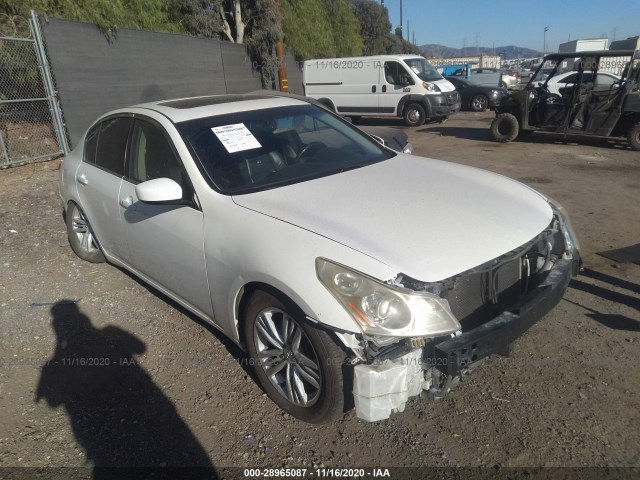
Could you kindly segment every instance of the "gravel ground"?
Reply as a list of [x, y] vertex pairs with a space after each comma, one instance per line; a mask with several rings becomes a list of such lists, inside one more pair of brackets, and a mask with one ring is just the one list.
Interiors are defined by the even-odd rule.
[[[281, 412], [256, 385], [238, 350], [216, 332], [160, 294], [110, 264], [89, 264], [75, 257], [68, 245], [57, 188], [59, 160], [0, 171], [0, 463], [0, 467], [58, 467], [192, 465], [223, 467], [421, 467], [640, 467], [640, 372], [637, 366], [640, 338], [640, 265], [610, 262], [595, 253], [640, 242], [640, 154], [609, 141], [594, 139], [575, 144], [573, 138], [533, 136], [504, 146], [488, 140], [491, 113], [461, 113], [445, 124], [430, 124], [408, 132], [417, 154], [453, 161], [495, 171], [524, 182], [566, 205], [581, 240], [586, 271], [572, 283], [561, 303], [517, 342], [513, 357], [491, 357], [445, 399], [436, 402], [414, 397], [404, 412], [374, 425], [361, 421], [351, 412], [332, 425], [306, 425]], [[72, 356], [91, 357], [109, 365], [69, 366]]]

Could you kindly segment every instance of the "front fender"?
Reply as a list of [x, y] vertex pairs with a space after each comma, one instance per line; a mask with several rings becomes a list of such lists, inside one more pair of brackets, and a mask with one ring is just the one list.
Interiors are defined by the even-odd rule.
[[[316, 257], [325, 257], [382, 280], [386, 280], [396, 274], [392, 268], [373, 258], [332, 240], [296, 226], [237, 205], [231, 201], [223, 201], [226, 205], [214, 214], [205, 214], [205, 254], [215, 322], [235, 343], [240, 343], [240, 329], [239, 304], [245, 286], [256, 283], [264, 284], [281, 292], [295, 302], [306, 316], [331, 329], [359, 333], [359, 327], [317, 278], [315, 267]], [[203, 201], [203, 209], [207, 210], [215, 206]]]
[[418, 103], [424, 107], [427, 119], [432, 117], [432, 111], [430, 103], [424, 94], [409, 94], [402, 97], [398, 103], [397, 112], [396, 111], [397, 116], [402, 116], [405, 106], [409, 103]]

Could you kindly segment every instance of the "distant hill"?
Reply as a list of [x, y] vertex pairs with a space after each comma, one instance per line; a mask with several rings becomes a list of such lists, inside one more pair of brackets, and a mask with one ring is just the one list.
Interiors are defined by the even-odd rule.
[[428, 44], [418, 47], [425, 57], [445, 58], [469, 56], [474, 56], [479, 54], [488, 55], [494, 54], [501, 55], [504, 59], [527, 58], [540, 56], [540, 52], [535, 50], [511, 45], [492, 48], [493, 47], [478, 47], [472, 46], [464, 48], [453, 48], [438, 44]]

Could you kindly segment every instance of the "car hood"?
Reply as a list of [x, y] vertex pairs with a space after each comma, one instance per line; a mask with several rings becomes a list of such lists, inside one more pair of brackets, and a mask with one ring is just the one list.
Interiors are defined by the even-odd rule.
[[380, 261], [397, 271], [423, 281], [441, 280], [475, 267], [525, 244], [549, 225], [553, 212], [544, 197], [530, 188], [508, 178], [486, 171], [443, 161], [400, 154], [394, 158], [358, 169], [275, 189], [232, 197], [238, 205], [306, 229], [345, 245]]

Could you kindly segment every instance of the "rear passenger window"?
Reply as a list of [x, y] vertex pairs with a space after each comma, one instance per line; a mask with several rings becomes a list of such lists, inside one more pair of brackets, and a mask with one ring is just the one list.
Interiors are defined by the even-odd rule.
[[84, 157], [84, 161], [90, 163], [95, 163], [95, 159], [100, 128], [100, 124], [91, 129], [88, 133], [85, 140]]
[[96, 165], [119, 176], [124, 176], [124, 163], [128, 136], [132, 119], [128, 118], [115, 118], [107, 120], [101, 123], [100, 132], [95, 159]]

